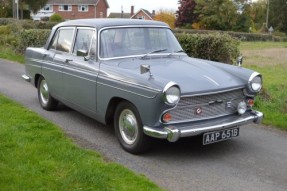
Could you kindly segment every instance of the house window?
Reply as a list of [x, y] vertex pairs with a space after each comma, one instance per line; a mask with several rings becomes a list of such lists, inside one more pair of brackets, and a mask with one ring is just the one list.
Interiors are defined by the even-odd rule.
[[100, 18], [103, 18], [103, 12], [100, 12]]
[[145, 18], [145, 16], [137, 16], [137, 19], [141, 19], [144, 20]]
[[72, 11], [72, 6], [70, 5], [59, 5], [59, 11]]
[[44, 11], [53, 11], [53, 6], [49, 4], [45, 5], [42, 9]]
[[78, 11], [81, 12], [88, 12], [88, 5], [79, 5], [78, 7]]

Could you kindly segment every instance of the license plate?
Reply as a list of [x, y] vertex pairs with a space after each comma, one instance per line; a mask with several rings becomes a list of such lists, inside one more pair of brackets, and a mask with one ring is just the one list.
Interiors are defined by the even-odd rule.
[[239, 136], [239, 127], [235, 127], [237, 128], [225, 129], [220, 131], [210, 132], [203, 134], [203, 145], [206, 145], [211, 144], [217, 142], [223, 141], [235, 137]]

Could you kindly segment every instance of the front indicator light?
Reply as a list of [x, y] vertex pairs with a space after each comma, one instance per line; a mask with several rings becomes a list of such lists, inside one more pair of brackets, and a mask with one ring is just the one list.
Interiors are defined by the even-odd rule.
[[255, 106], [254, 105], [254, 100], [252, 99], [248, 99], [248, 105], [251, 107]]
[[241, 101], [238, 105], [237, 110], [240, 115], [244, 114], [246, 112], [247, 108], [247, 103], [246, 105], [245, 101]]
[[170, 121], [171, 121], [172, 117], [170, 113], [165, 113], [163, 116], [163, 121], [166, 123]]

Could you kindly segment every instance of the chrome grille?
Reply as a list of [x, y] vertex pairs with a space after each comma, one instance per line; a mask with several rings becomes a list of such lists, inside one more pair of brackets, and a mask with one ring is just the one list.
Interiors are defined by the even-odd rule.
[[[183, 97], [180, 101], [175, 109], [168, 112], [172, 115], [172, 120], [168, 123], [172, 123], [186, 121], [194, 121], [213, 118], [229, 115], [237, 112], [237, 106], [240, 101], [244, 100], [244, 94], [242, 88], [237, 90], [233, 90], [228, 92], [218, 93], [206, 95], [200, 95], [188, 97]], [[200, 114], [196, 114], [196, 109], [199, 109], [203, 112]], [[229, 105], [229, 107], [226, 106]]]

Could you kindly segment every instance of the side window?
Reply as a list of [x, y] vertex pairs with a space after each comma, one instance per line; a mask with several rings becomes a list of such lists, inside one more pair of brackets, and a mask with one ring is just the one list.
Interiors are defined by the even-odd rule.
[[90, 49], [93, 36], [94, 31], [90, 29], [78, 29], [78, 30], [77, 34], [73, 51], [74, 54], [76, 54], [78, 50], [84, 50], [88, 52]]
[[58, 40], [56, 47], [56, 50], [66, 52], [68, 52], [66, 53], [70, 52], [72, 43], [73, 41], [73, 31], [75, 30], [71, 29], [62, 29], [59, 31], [59, 35]]

